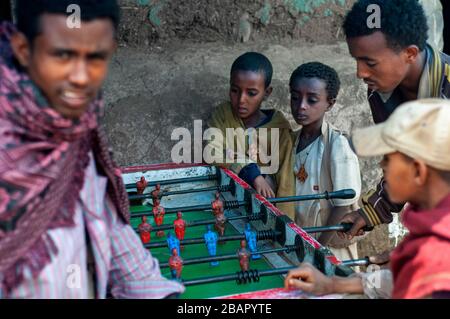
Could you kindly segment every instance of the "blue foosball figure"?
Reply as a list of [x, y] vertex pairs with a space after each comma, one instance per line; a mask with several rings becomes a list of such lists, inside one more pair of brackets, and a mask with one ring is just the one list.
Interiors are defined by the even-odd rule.
[[[216, 232], [212, 231], [211, 226], [212, 225], [208, 225], [207, 230], [208, 230], [204, 235], [205, 243], [207, 247], [210, 256], [216, 256], [216, 250], [217, 246], [218, 236]], [[213, 261], [209, 264], [212, 266], [218, 266], [220, 262], [216, 261]]]
[[170, 253], [172, 254], [172, 249], [175, 248], [177, 249], [178, 255], [179, 257], [180, 255], [180, 240], [175, 236], [171, 233], [169, 233], [167, 237], [167, 242]]
[[[248, 222], [245, 227], [245, 232], [244, 230], [245, 235], [248, 245], [249, 249], [252, 253], [257, 252], [257, 236], [256, 231], [251, 230], [251, 226]], [[253, 260], [260, 259], [262, 255], [258, 254], [252, 254], [252, 258]]]

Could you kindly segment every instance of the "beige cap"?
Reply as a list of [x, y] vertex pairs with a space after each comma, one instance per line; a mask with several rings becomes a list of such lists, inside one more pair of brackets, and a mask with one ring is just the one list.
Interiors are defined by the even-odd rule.
[[355, 130], [352, 136], [352, 141], [355, 152], [360, 156], [377, 156], [395, 152], [397, 151], [416, 159], [422, 160], [431, 167], [441, 170], [450, 171], [450, 100], [436, 99], [422, 99], [403, 104], [397, 108], [389, 118], [383, 123], [367, 128]]

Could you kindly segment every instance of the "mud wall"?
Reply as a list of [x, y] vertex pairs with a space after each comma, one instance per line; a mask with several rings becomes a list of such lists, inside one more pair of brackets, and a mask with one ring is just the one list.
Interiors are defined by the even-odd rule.
[[146, 46], [176, 39], [187, 39], [202, 42], [221, 41], [232, 42], [238, 40], [240, 34], [250, 33], [249, 40], [256, 40], [277, 41], [284, 38], [299, 39], [316, 43], [329, 43], [343, 38], [340, 26], [345, 12], [354, 1], [350, 0], [251, 0], [244, 1], [236, 0], [203, 0], [195, 1], [173, 0], [122, 0], [123, 22], [120, 33], [122, 44], [131, 46], [142, 45]]

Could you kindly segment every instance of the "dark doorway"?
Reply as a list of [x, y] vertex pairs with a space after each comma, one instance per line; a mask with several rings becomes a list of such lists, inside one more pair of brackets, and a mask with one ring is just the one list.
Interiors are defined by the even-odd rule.
[[12, 17], [11, 12], [12, 12], [11, 7], [11, 1], [9, 0], [0, 0], [0, 21], [6, 21], [4, 20], [11, 21], [12, 21]]

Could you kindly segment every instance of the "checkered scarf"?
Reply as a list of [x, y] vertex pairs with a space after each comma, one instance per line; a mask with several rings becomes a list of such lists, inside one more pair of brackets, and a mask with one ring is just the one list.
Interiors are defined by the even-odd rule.
[[79, 120], [71, 120], [64, 118], [52, 109], [40, 91], [18, 65], [13, 57], [10, 45], [10, 37], [16, 30], [11, 23], [0, 24], [0, 277], [0, 285], [9, 291], [18, 285], [23, 279], [23, 269], [28, 268], [33, 276], [37, 276], [44, 267], [58, 251], [46, 231], [54, 228], [74, 226], [73, 216], [84, 181], [84, 173], [89, 161], [88, 154], [92, 149], [100, 172], [108, 177], [107, 192], [125, 221], [129, 220], [128, 202], [120, 171], [111, 158], [104, 134], [99, 128], [98, 119], [103, 109], [101, 98], [92, 103], [85, 114]]

